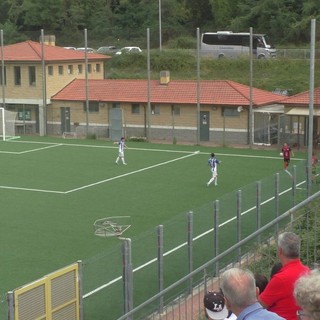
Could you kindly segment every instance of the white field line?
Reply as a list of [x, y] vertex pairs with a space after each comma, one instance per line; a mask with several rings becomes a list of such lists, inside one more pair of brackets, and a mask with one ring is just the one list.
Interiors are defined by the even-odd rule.
[[128, 176], [148, 170], [161, 166], [190, 157], [199, 154], [199, 151], [195, 151], [184, 156], [163, 162], [147, 167], [137, 170], [120, 175], [107, 179], [98, 181], [94, 183], [86, 185], [73, 189], [66, 191], [60, 191], [41, 189], [23, 188], [19, 187], [15, 187], [1, 186], [0, 184], [0, 189], [10, 189], [26, 191], [42, 192], [46, 193], [67, 194], [71, 193], [96, 186], [105, 183], [121, 178]]
[[6, 151], [0, 151], [0, 153], [10, 154], [14, 154], [18, 155], [28, 153], [39, 151], [40, 151], [51, 148], [57, 147], [63, 145], [61, 144], [55, 144], [53, 145], [47, 146], [39, 148], [27, 150], [25, 151], [14, 152]]
[[177, 161], [199, 154], [199, 151], [197, 151], [187, 155], [160, 163], [147, 167], [134, 171], [121, 175], [104, 180], [99, 181], [95, 183], [90, 184], [77, 188], [64, 192], [67, 194], [70, 193], [94, 186], [111, 181], [117, 179], [134, 174], [148, 170], [164, 165]]
[[[83, 295], [84, 299], [92, 295], [122, 279], [122, 276], [120, 276], [99, 287]], [[157, 258], [154, 258], [143, 264], [134, 269], [133, 268], [133, 272], [136, 272], [140, 270], [157, 261]], [[185, 242], [168, 251], [164, 253], [164, 256], [167, 256], [182, 248], [188, 244], [189, 243]], [[212, 228], [208, 230], [199, 235], [194, 238], [193, 237], [193, 241], [200, 239], [206, 235], [212, 232], [213, 232], [214, 228]], [[218, 226], [219, 228], [225, 225], [226, 225], [236, 219], [236, 215], [228, 220], [222, 223]], [[241, 213], [241, 217], [242, 216], [256, 209], [256, 206], [254, 206]], [[275, 197], [273, 196], [266, 200], [261, 203], [261, 205], [267, 204], [268, 202], [273, 201]], [[280, 196], [292, 190], [293, 189], [289, 188], [279, 193], [279, 197]], [[297, 187], [305, 183], [307, 181], [303, 181], [299, 183], [298, 182]]]
[[[57, 146], [83, 147], [90, 148], [95, 148], [118, 149], [118, 146], [106, 146], [88, 145], [82, 144], [60, 143], [47, 142], [33, 141], [24, 141], [10, 140], [9, 143], [18, 143], [41, 144], [45, 144]], [[279, 160], [283, 159], [279, 156], [264, 156], [254, 155], [234, 154], [216, 153], [216, 155], [223, 156], [237, 157], [258, 158], [262, 158]], [[181, 153], [185, 153], [189, 154], [193, 152], [191, 151], [176, 150], [160, 149], [135, 148], [128, 148], [126, 149], [133, 150], [141, 151], [156, 152]], [[200, 154], [204, 154], [209, 156], [209, 152], [202, 152], [196, 151]], [[298, 158], [292, 158], [291, 161], [298, 160], [304, 160], [306, 159]], [[0, 151], [0, 153], [11, 153], [4, 151]], [[39, 150], [37, 149], [32, 149], [30, 152]], [[39, 148], [40, 151], [43, 148]], [[21, 152], [17, 153], [18, 154]]]
[[65, 194], [65, 192], [61, 191], [52, 190], [40, 189], [27, 188], [19, 187], [1, 186], [0, 184], [0, 189], [8, 189], [15, 190], [28, 191], [37, 192], [48, 193], [61, 194]]

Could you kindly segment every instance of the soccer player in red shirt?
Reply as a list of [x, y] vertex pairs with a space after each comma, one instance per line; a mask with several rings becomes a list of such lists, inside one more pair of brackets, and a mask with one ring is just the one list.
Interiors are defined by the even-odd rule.
[[294, 157], [294, 154], [290, 147], [287, 143], [284, 143], [284, 144], [281, 151], [282, 151], [282, 153], [284, 161], [284, 170], [288, 170], [287, 169], [289, 165], [291, 156]]
[[262, 306], [288, 320], [297, 320], [297, 312], [299, 309], [294, 298], [293, 292], [295, 283], [300, 276], [309, 273], [310, 269], [300, 261], [300, 237], [292, 232], [285, 232], [280, 234], [278, 240], [278, 254], [282, 267], [279, 272], [274, 275], [270, 280], [265, 289], [259, 296], [259, 300]]

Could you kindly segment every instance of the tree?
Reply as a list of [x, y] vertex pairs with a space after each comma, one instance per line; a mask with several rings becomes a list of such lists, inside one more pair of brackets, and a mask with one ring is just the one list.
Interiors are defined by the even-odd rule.
[[60, 29], [62, 25], [63, 19], [62, 4], [62, 0], [24, 0], [22, 6], [24, 14], [24, 28], [37, 29], [42, 28], [50, 32], [54, 32], [54, 30]]

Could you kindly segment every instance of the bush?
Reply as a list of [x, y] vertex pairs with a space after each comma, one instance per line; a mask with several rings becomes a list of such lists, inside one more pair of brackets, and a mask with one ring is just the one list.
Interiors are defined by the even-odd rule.
[[137, 137], [133, 136], [129, 138], [129, 141], [138, 142], [145, 142], [147, 141], [146, 137]]
[[173, 39], [168, 42], [167, 47], [171, 49], [196, 49], [197, 47], [196, 39], [192, 37], [179, 37], [174, 39]]

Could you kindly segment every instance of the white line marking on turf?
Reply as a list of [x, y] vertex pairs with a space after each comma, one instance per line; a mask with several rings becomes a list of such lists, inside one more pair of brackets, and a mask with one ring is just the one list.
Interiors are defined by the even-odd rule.
[[[97, 148], [116, 149], [119, 147], [117, 146], [107, 146], [89, 145], [85, 144], [63, 143], [45, 142], [33, 141], [25, 141], [11, 140], [7, 142], [14, 143], [20, 143], [41, 144], [56, 145], [63, 146], [78, 147]], [[281, 160], [282, 158], [278, 156], [269, 156], [253, 155], [237, 154], [221, 153], [217, 153], [215, 154], [221, 156], [240, 157], [270, 159]], [[144, 151], [153, 152], [157, 152], [180, 153], [192, 153], [193, 151], [174, 150], [166, 149], [159, 149], [137, 148], [130, 148], [130, 147], [127, 149], [131, 150]], [[204, 152], [196, 151], [200, 154], [204, 154], [208, 156], [209, 152]], [[290, 160], [305, 160], [307, 159], [297, 158], [293, 158]], [[36, 148], [35, 151], [37, 150]]]
[[56, 144], [54, 145], [47, 146], [40, 148], [34, 149], [23, 151], [22, 151], [18, 154], [23, 154], [37, 151], [41, 151], [46, 149], [58, 147], [63, 145], [61, 144]]
[[184, 156], [170, 160], [160, 163], [147, 167], [137, 170], [130, 172], [117, 176], [90, 184], [86, 185], [66, 191], [59, 191], [43, 189], [37, 189], [27, 188], [15, 187], [1, 186], [0, 184], [0, 189], [9, 189], [27, 191], [31, 191], [48, 193], [65, 194], [73, 193], [74, 192], [92, 187], [111, 181], [128, 176], [134, 174], [155, 168], [161, 166], [177, 161], [193, 156], [199, 154], [199, 151], [196, 151]]
[[9, 154], [14, 154], [18, 155], [28, 153], [39, 151], [43, 151], [41, 150], [57, 147], [63, 145], [61, 144], [53, 144], [55, 145], [51, 145], [39, 148], [33, 149], [22, 151], [17, 152], [9, 151], [0, 151], [0, 153]]
[[49, 190], [43, 189], [35, 189], [29, 188], [17, 187], [1, 186], [0, 185], [0, 189], [10, 189], [14, 190], [29, 191], [38, 192], [47, 193], [64, 194], [66, 193], [62, 191]]
[[177, 161], [199, 154], [199, 151], [197, 151], [187, 155], [160, 163], [147, 167], [134, 171], [120, 175], [118, 176], [103, 180], [90, 184], [77, 188], [64, 192], [67, 194], [70, 193], [84, 189], [101, 184], [111, 181], [128, 176], [134, 174], [148, 170], [164, 165]]

